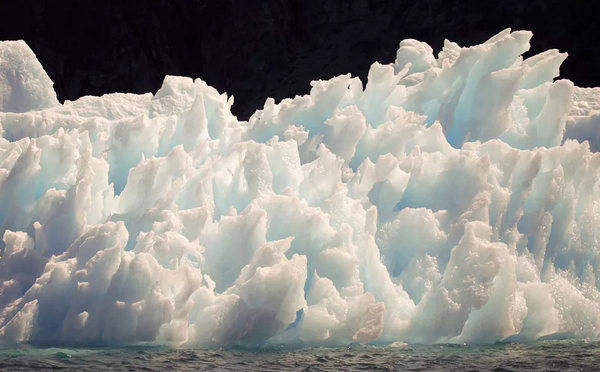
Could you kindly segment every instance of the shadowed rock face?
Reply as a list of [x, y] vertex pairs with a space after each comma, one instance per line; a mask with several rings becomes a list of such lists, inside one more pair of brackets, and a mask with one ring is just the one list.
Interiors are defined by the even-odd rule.
[[600, 2], [552, 0], [446, 1], [393, 1], [275, 0], [269, 1], [247, 0], [175, 0], [151, 2], [141, 0], [119, 1], [92, 1], [70, 0], [50, 1], [20, 0], [0, 2], [0, 14], [6, 15], [0, 23], [0, 39], [23, 39], [30, 45], [54, 82], [59, 100], [72, 100], [84, 95], [99, 95], [112, 92], [156, 92], [166, 74], [200, 77], [220, 90], [235, 95], [234, 113], [244, 120], [270, 96], [277, 100], [308, 92], [310, 80], [327, 78], [349, 72], [364, 79], [372, 61], [393, 62], [399, 41], [408, 37], [427, 42], [438, 52], [445, 37], [462, 45], [472, 45], [482, 42], [505, 27], [533, 30], [532, 53], [554, 48], [568, 52], [570, 56], [562, 66], [561, 76], [571, 79], [579, 86], [599, 86], [600, 38], [597, 16], [600, 12]]

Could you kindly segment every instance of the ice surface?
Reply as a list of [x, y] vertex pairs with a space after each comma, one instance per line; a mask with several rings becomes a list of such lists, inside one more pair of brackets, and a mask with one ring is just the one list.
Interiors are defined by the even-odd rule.
[[402, 40], [394, 64], [372, 64], [366, 85], [349, 75], [313, 82], [310, 94], [276, 103], [272, 98], [245, 123], [231, 114], [233, 99], [198, 80], [168, 76], [156, 95], [113, 94], [58, 104], [50, 80], [24, 42], [0, 42], [0, 222], [3, 238], [0, 247], [0, 340], [73, 343], [158, 341], [166, 344], [211, 347], [233, 344], [341, 345], [354, 343], [531, 341], [543, 337], [597, 337], [600, 332], [600, 154], [600, 90], [575, 88], [568, 80], [555, 80], [566, 54], [553, 50], [525, 59], [520, 56], [529, 49], [530, 32], [505, 30], [483, 44], [465, 49], [448, 40], [436, 59], [430, 46], [414, 40]]
[[4, 41], [0, 50], [0, 112], [24, 112], [54, 107], [59, 105], [53, 86], [52, 82], [31, 50], [24, 41]]

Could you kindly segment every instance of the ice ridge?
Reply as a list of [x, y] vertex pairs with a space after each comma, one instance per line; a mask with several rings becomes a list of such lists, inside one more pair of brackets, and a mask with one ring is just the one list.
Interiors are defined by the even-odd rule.
[[366, 86], [348, 74], [312, 83], [310, 94], [276, 102], [271, 98], [245, 122], [231, 114], [233, 99], [198, 80], [168, 75], [156, 95], [113, 94], [59, 103], [48, 76], [25, 42], [0, 42], [0, 279], [0, 340], [6, 342], [126, 342], [155, 341], [173, 345], [216, 347], [233, 344], [342, 345], [353, 343], [489, 343], [501, 340], [526, 341], [563, 335], [596, 338], [600, 332], [600, 154], [600, 90], [576, 88], [569, 80], [555, 80], [567, 54], [552, 50], [524, 59], [532, 32], [505, 30], [481, 45], [465, 48], [446, 40], [436, 59], [430, 46], [415, 40], [401, 41], [394, 64], [372, 64]]

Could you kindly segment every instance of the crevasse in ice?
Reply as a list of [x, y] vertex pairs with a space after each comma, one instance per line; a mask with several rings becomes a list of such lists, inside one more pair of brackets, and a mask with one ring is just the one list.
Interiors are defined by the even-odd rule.
[[200, 80], [169, 76], [155, 95], [112, 94], [59, 103], [48, 76], [24, 42], [0, 42], [0, 234], [0, 341], [83, 342], [156, 341], [173, 345], [212, 347], [234, 344], [341, 345], [358, 342], [485, 343], [501, 340], [526, 341], [547, 337], [596, 337], [600, 332], [600, 154], [600, 89], [579, 89], [567, 80], [554, 80], [566, 55], [553, 50], [524, 59], [532, 33], [504, 31], [483, 44], [465, 49], [448, 40], [436, 59], [429, 45], [413, 40], [402, 40], [393, 65], [372, 64], [365, 88], [359, 79], [346, 75], [312, 83], [311, 94], [275, 103], [272, 98], [246, 122], [230, 114], [233, 100]]

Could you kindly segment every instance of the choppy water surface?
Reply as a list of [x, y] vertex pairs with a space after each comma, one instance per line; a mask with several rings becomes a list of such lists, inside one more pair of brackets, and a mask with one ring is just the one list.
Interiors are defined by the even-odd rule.
[[579, 371], [599, 370], [600, 366], [600, 343], [583, 341], [553, 341], [527, 344], [500, 344], [489, 346], [451, 345], [418, 346], [410, 345], [366, 347], [284, 349], [272, 348], [245, 350], [235, 349], [197, 350], [144, 346], [113, 348], [79, 348], [73, 349], [43, 348], [28, 346], [14, 347], [0, 347], [0, 370], [17, 371], [50, 370], [81, 371], [304, 371], [367, 371], [371, 370], [396, 371]]

